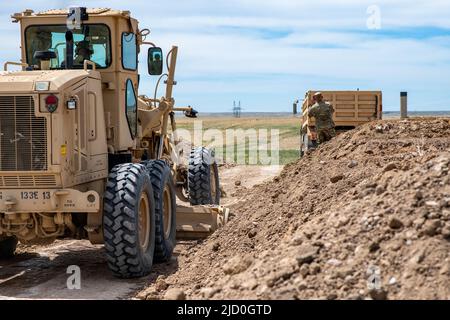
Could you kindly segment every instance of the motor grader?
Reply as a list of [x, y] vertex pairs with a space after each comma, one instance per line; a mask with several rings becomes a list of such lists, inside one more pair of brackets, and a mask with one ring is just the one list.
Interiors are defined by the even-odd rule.
[[[197, 112], [190, 107], [177, 107], [172, 96], [178, 48], [174, 46], [164, 58], [161, 48], [146, 40], [150, 33], [148, 29], [140, 29], [137, 20], [131, 17], [130, 12], [105, 9], [72, 8], [68, 10], [52, 10], [38, 13], [28, 10], [12, 15], [13, 21], [20, 23], [22, 57], [20, 62], [6, 62], [0, 77], [0, 259], [10, 257], [14, 254], [18, 241], [27, 244], [49, 243], [59, 238], [89, 239], [92, 244], [104, 244], [109, 268], [118, 277], [138, 277], [148, 274], [153, 263], [170, 260], [177, 237], [197, 238], [207, 236], [227, 221], [228, 209], [219, 206], [220, 196], [218, 171], [213, 151], [202, 147], [192, 148], [187, 164], [182, 161], [183, 156], [176, 133], [175, 112], [183, 112], [186, 116], [195, 117]], [[148, 46], [148, 74], [159, 76], [153, 97], [139, 95], [138, 54], [144, 46]], [[165, 83], [165, 96], [157, 98], [158, 86]], [[163, 73], [165, 63], [167, 72]]]

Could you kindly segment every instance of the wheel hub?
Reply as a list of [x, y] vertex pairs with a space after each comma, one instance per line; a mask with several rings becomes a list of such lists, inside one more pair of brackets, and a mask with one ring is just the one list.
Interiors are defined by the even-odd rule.
[[150, 222], [149, 211], [150, 209], [148, 199], [145, 193], [143, 193], [140, 198], [139, 205], [139, 222], [138, 220], [139, 226], [139, 242], [141, 247], [144, 251], [148, 248], [150, 235]]
[[171, 192], [169, 186], [164, 187], [163, 198], [163, 217], [164, 233], [166, 240], [170, 237], [172, 221], [172, 214], [173, 207], [172, 209]]
[[210, 167], [210, 182], [211, 186], [210, 187], [211, 191], [211, 195], [212, 199], [210, 199], [214, 202], [216, 199], [217, 192], [216, 187], [216, 179], [214, 167], [212, 164]]

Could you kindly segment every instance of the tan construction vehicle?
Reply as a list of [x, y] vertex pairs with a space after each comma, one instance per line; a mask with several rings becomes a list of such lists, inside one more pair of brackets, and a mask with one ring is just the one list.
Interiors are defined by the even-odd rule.
[[308, 116], [308, 110], [314, 103], [313, 97], [316, 92], [321, 92], [325, 101], [333, 105], [335, 111], [333, 116], [336, 132], [339, 133], [351, 130], [360, 125], [368, 122], [382, 118], [382, 91], [322, 91], [316, 90], [314, 91], [307, 91], [302, 105], [302, 109], [300, 137], [300, 156], [303, 156], [307, 151], [317, 147], [317, 135], [315, 125], [315, 119]]
[[[5, 72], [0, 73], [0, 258], [13, 256], [18, 241], [28, 244], [45, 244], [60, 238], [89, 239], [92, 244], [104, 244], [109, 268], [118, 277], [138, 277], [148, 274], [154, 262], [170, 260], [177, 237], [203, 238], [228, 221], [228, 209], [219, 206], [220, 196], [218, 171], [213, 151], [200, 147], [192, 149], [188, 163], [182, 161], [182, 149], [177, 147], [176, 126], [174, 112], [183, 112], [186, 116], [195, 117], [197, 112], [190, 107], [176, 107], [172, 96], [178, 47], [172, 47], [166, 57], [167, 73], [163, 73], [164, 66], [162, 50], [146, 40], [150, 30], [139, 28], [138, 21], [130, 16], [130, 12], [107, 9], [70, 8], [69, 10], [53, 10], [37, 13], [30, 10], [12, 15], [14, 22], [20, 22], [22, 62], [5, 62]], [[143, 46], [148, 46], [148, 73], [159, 76], [153, 98], [139, 94], [138, 54]], [[165, 96], [157, 99], [157, 88], [164, 81], [166, 85]], [[12, 64], [21, 67], [22, 71], [7, 71]], [[191, 202], [185, 205], [177, 205], [176, 196], [182, 202]]]

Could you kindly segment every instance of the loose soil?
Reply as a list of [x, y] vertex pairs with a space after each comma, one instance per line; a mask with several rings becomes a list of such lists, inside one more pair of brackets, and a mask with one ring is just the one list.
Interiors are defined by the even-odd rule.
[[286, 166], [280, 175], [268, 182], [238, 191], [240, 198], [232, 207], [233, 217], [229, 223], [206, 240], [183, 249], [172, 263], [177, 263], [177, 272], [159, 276], [155, 282], [136, 296], [142, 299], [155, 299], [179, 297], [190, 299], [450, 299], [450, 119], [422, 119], [400, 121], [392, 120], [374, 122], [340, 135], [298, 161]]

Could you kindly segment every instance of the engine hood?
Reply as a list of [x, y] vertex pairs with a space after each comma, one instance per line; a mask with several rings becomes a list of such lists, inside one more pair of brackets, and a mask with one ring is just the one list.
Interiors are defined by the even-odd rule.
[[4, 72], [0, 72], [0, 94], [13, 92], [20, 93], [26, 93], [35, 92], [35, 82], [40, 81], [49, 81], [50, 86], [48, 91], [60, 91], [67, 87], [72, 85], [86, 77], [100, 79], [100, 72], [89, 70], [90, 71], [80, 70], [52, 70], [50, 71], [26, 71]]

